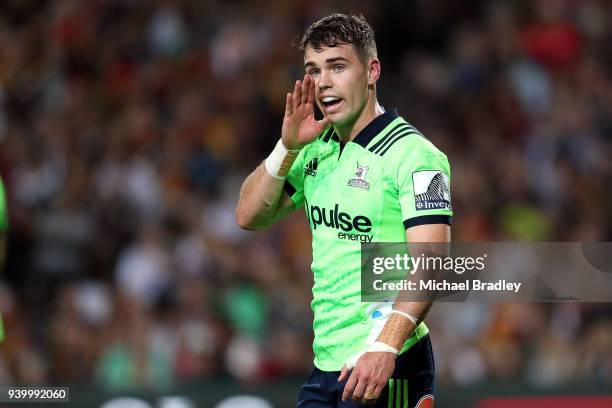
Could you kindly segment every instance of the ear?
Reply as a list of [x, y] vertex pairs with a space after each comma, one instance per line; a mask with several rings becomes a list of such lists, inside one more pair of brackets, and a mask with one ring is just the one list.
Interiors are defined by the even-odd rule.
[[381, 66], [380, 61], [376, 58], [371, 58], [368, 63], [368, 85], [373, 85], [376, 83], [380, 76], [381, 72]]

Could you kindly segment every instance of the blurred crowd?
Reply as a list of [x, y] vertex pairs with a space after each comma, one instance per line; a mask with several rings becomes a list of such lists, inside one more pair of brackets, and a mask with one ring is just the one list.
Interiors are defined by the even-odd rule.
[[[312, 363], [310, 231], [302, 211], [264, 233], [240, 231], [233, 216], [241, 180], [263, 159], [279, 139], [285, 94], [303, 73], [300, 53], [290, 45], [298, 32], [319, 17], [335, 11], [363, 13], [375, 28], [383, 73], [377, 91], [382, 106], [395, 108], [448, 155], [452, 171], [453, 241], [612, 241], [612, 52], [612, 6], [605, 0], [472, 1], [460, 5], [440, 0], [370, 2], [281, 0], [255, 1], [106, 0], [72, 1], [7, 0], [0, 3], [0, 171], [8, 192], [10, 223], [8, 259], [0, 284], [0, 307], [8, 334], [0, 352], [0, 383], [96, 383], [112, 389], [146, 386], [160, 388], [226, 376], [251, 384], [309, 372]], [[581, 380], [612, 383], [612, 307], [606, 304], [436, 304], [428, 319], [434, 343], [439, 384], [471, 384], [483, 381], [525, 381], [546, 386]]]

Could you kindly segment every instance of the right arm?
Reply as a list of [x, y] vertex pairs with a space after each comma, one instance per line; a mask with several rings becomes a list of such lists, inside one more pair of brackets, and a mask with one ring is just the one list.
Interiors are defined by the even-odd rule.
[[296, 81], [294, 92], [287, 94], [285, 112], [282, 129], [282, 138], [271, 156], [263, 163], [258, 166], [245, 180], [241, 188], [240, 195], [236, 211], [236, 219], [241, 228], [249, 230], [257, 230], [265, 228], [282, 218], [296, 208], [289, 195], [283, 192], [283, 187], [288, 173], [302, 148], [316, 139], [319, 134], [329, 125], [329, 120], [325, 118], [318, 122], [314, 117], [314, 107], [315, 87], [314, 80], [307, 74], [302, 81]]
[[246, 178], [241, 187], [239, 201], [236, 210], [236, 218], [238, 223], [241, 228], [249, 230], [257, 230], [265, 228], [272, 224], [294, 210], [294, 205], [290, 197], [283, 190], [284, 180], [278, 179], [271, 176], [267, 171], [262, 163]]

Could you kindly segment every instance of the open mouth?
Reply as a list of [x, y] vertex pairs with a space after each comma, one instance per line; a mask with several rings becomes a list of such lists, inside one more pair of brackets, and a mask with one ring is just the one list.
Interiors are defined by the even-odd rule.
[[322, 99], [322, 103], [325, 108], [325, 110], [332, 110], [341, 103], [342, 99], [335, 97], [325, 97]]

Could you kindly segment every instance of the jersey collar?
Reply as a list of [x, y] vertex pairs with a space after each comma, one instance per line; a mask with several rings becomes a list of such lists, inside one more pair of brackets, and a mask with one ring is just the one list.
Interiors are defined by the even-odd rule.
[[396, 109], [391, 109], [373, 119], [360, 133], [351, 141], [365, 148], [376, 136], [394, 120], [398, 117], [398, 113]]

